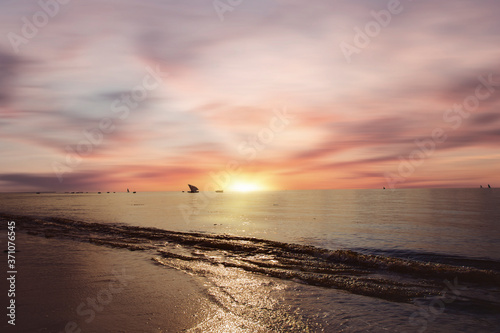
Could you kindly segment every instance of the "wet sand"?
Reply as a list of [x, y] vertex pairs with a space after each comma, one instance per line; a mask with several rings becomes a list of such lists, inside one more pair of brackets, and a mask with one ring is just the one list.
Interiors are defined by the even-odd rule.
[[[16, 291], [16, 326], [8, 325], [5, 313], [0, 327], [3, 332], [180, 332], [195, 326], [209, 316], [207, 302], [203, 289], [195, 279], [184, 273], [153, 264], [145, 253], [114, 249], [68, 240], [46, 238], [17, 233], [16, 245], [19, 251], [16, 255], [17, 272]], [[3, 230], [0, 235], [2, 248], [6, 248], [6, 234]], [[2, 266], [6, 268], [7, 254], [2, 251]], [[3, 277], [1, 286], [3, 295], [8, 288]], [[2, 296], [2, 308], [6, 309], [8, 298]], [[6, 270], [2, 269], [4, 277]]]
[[[290, 308], [281, 296], [288, 283], [259, 274], [255, 274], [233, 267], [202, 262], [184, 266], [182, 260], [166, 260], [158, 255], [158, 251], [150, 251], [136, 243], [138, 239], [129, 235], [124, 238], [126, 246], [118, 246], [117, 238], [112, 242], [99, 241], [99, 237], [107, 237], [107, 233], [101, 236], [97, 230], [110, 228], [102, 225], [84, 237], [85, 232], [77, 228], [70, 234], [65, 233], [73, 222], [69, 221], [60, 225], [42, 222], [40, 231], [32, 224], [27, 223], [31, 218], [4, 216], [0, 220], [0, 245], [3, 250], [7, 248], [7, 223], [11, 218], [16, 221], [16, 296], [15, 326], [9, 325], [7, 316], [0, 325], [0, 332], [155, 332], [218, 332], [303, 332], [318, 331], [303, 320], [297, 310]], [[9, 299], [4, 293], [9, 289], [6, 277], [8, 253], [2, 251], [3, 272], [0, 287], [3, 295], [0, 299], [6, 312]], [[180, 246], [161, 240], [156, 246], [177, 248]], [[218, 255], [225, 251], [216, 251], [213, 255]]]
[[[185, 248], [162, 238], [144, 243], [135, 233], [120, 237], [115, 233], [123, 227], [91, 224], [91, 230], [85, 230], [90, 225], [68, 220], [61, 224], [18, 216], [4, 216], [0, 223], [5, 226], [8, 218], [17, 222], [16, 254], [17, 276], [16, 305], [16, 328], [3, 322], [0, 327], [7, 332], [212, 332], [263, 332], [277, 331], [300, 332], [311, 331], [309, 323], [305, 322], [296, 310], [290, 308], [281, 296], [287, 284], [280, 280], [240, 269], [203, 261], [185, 265], [181, 259], [170, 260], [163, 258], [157, 248], [169, 249], [195, 255], [198, 250]], [[209, 255], [221, 255], [226, 251], [218, 250]], [[7, 236], [4, 230], [0, 236], [5, 241]], [[6, 252], [3, 261], [8, 261]]]

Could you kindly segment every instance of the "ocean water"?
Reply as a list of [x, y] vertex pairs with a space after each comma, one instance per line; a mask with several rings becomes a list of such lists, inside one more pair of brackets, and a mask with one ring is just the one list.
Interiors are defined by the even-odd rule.
[[500, 261], [500, 190], [490, 189], [419, 189], [415, 190], [334, 190], [231, 193], [216, 194], [171, 192], [80, 194], [0, 194], [0, 211], [10, 213], [21, 213], [26, 215], [60, 217], [82, 221], [105, 223], [117, 223], [185, 232], [200, 232], [262, 238], [277, 241], [310, 245], [331, 249], [348, 249], [375, 254], [387, 254], [411, 258], [428, 255], [428, 259], [436, 255]]
[[[49, 194], [0, 194], [0, 213], [15, 215], [25, 233], [53, 238], [67, 238], [109, 247], [151, 252], [153, 263], [205, 278], [207, 292], [215, 301], [214, 317], [195, 326], [192, 331], [263, 331], [392, 332], [500, 332], [500, 191], [492, 189], [413, 189], [407, 190], [334, 190], [188, 194], [180, 192]], [[239, 325], [224, 328], [228, 320]]]

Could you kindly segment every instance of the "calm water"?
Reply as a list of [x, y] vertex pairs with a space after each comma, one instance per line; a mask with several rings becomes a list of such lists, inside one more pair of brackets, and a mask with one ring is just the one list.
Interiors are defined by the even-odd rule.
[[[149, 193], [29, 194], [0, 194], [0, 212], [41, 218], [18, 218], [19, 231], [54, 239], [70, 239], [104, 246], [138, 250], [145, 261], [153, 259], [156, 264], [188, 273], [202, 280], [211, 315], [188, 332], [317, 332], [500, 332], [500, 191], [493, 189], [437, 189], [433, 190], [345, 190], [191, 194], [176, 192]], [[117, 256], [124, 266], [136, 265], [124, 256]]]
[[177, 231], [190, 231], [255, 237], [279, 241], [319, 246], [328, 249], [351, 249], [369, 253], [387, 253], [405, 257], [441, 255], [500, 260], [500, 191], [493, 189], [424, 189], [420, 190], [332, 190], [205, 194], [192, 194], [177, 192], [78, 194], [0, 194], [0, 211], [41, 216], [55, 216], [91, 222], [114, 223], [151, 227]]

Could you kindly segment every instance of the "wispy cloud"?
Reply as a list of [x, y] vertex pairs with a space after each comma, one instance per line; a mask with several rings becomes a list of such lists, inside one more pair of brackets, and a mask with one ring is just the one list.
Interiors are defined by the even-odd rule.
[[[244, 168], [244, 172], [265, 175], [270, 188], [309, 188], [378, 187], [383, 185], [385, 173], [395, 169], [400, 160], [415, 148], [415, 140], [429, 137], [435, 127], [444, 128], [448, 137], [413, 175], [405, 181], [405, 186], [472, 186], [479, 182], [500, 180], [492, 166], [499, 163], [498, 144], [500, 140], [500, 88], [455, 129], [443, 119], [443, 113], [475, 91], [479, 76], [492, 75], [500, 82], [498, 63], [500, 56], [500, 3], [495, 0], [469, 1], [401, 1], [404, 8], [348, 65], [339, 45], [342, 41], [351, 42], [355, 35], [354, 27], [362, 27], [373, 18], [371, 13], [388, 7], [385, 0], [339, 1], [245, 1], [220, 20], [210, 1], [140, 0], [68, 2], [32, 37], [23, 37], [23, 25], [42, 9], [35, 1], [4, 1], [0, 6], [0, 26], [4, 36], [0, 41], [0, 152], [3, 160], [0, 166], [0, 190], [72, 190], [80, 189], [96, 190], [105, 183], [110, 190], [122, 188], [124, 183], [132, 183], [144, 190], [173, 190], [189, 181], [205, 182], [210, 172], [222, 168], [229, 160], [242, 160], [237, 146], [267, 126], [274, 110], [285, 106], [295, 114], [294, 122]], [[69, 147], [75, 147], [84, 137], [84, 131], [94, 129], [104, 117], [112, 119], [116, 129], [60, 182], [52, 170], [52, 162], [66, 160]], [[169, 75], [125, 120], [112, 111], [112, 104], [141, 81], [147, 66], [160, 67]], [[28, 39], [15, 52], [9, 32]]]

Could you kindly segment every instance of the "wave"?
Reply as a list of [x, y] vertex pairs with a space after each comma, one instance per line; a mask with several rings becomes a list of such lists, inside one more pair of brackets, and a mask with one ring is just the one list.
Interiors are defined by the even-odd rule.
[[488, 270], [492, 270], [500, 273], [500, 261], [489, 259], [491, 258], [469, 257], [441, 253], [437, 253], [422, 251], [416, 251], [396, 249], [386, 250], [367, 248], [353, 248], [353, 250], [362, 253], [375, 254], [377, 255], [394, 257], [419, 261], [440, 263], [455, 266], [465, 266]]
[[350, 250], [330, 250], [311, 246], [287, 243], [255, 238], [215, 234], [177, 232], [160, 229], [125, 225], [93, 223], [60, 218], [42, 218], [1, 214], [2, 219], [15, 220], [18, 231], [38, 236], [62, 238], [135, 251], [150, 251], [153, 255], [152, 260], [159, 264], [197, 273], [196, 268], [201, 264], [211, 266], [233, 268], [286, 280], [327, 288], [334, 288], [357, 294], [398, 302], [411, 302], [418, 298], [441, 295], [443, 287], [443, 282], [449, 280], [495, 290], [500, 289], [500, 273], [493, 270], [483, 269], [462, 265], [454, 265], [397, 258], [388, 256], [365, 254]]

